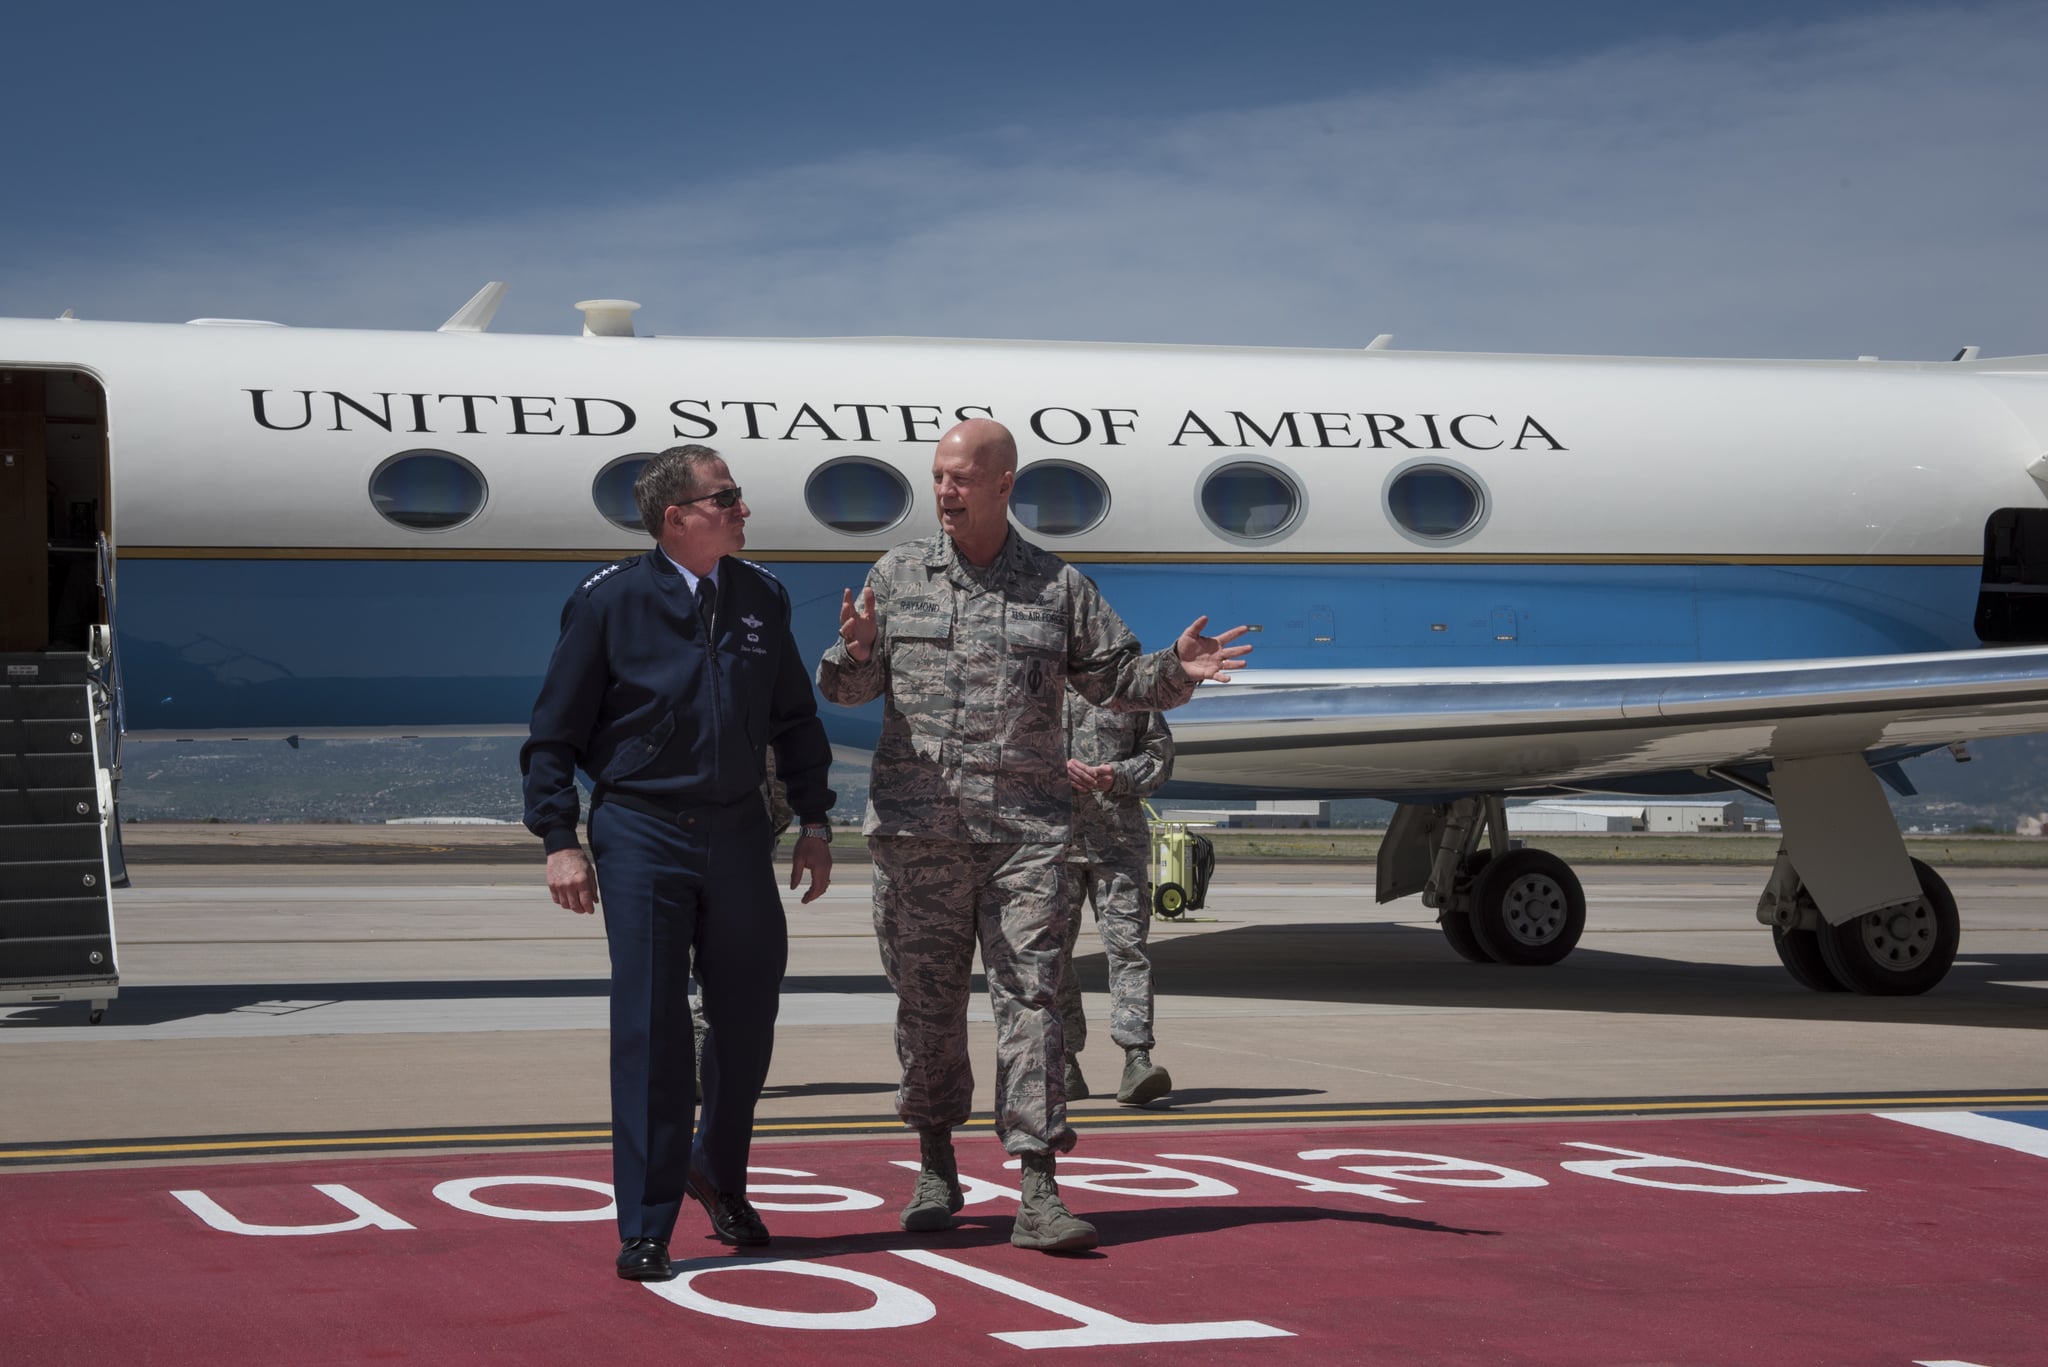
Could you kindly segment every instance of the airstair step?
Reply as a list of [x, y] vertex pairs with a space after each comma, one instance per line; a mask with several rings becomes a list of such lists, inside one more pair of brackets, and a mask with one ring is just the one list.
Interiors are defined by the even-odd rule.
[[82, 686], [74, 684], [60, 685], [29, 685], [0, 688], [0, 721], [16, 720], [71, 719], [85, 720], [90, 714], [90, 696]]
[[91, 755], [93, 748], [93, 728], [88, 720], [65, 718], [45, 718], [17, 721], [9, 725], [0, 725], [0, 746], [13, 753], [25, 756], [50, 756]]
[[0, 864], [0, 905], [17, 901], [52, 898], [104, 896], [107, 874], [97, 854], [90, 859], [58, 860]]
[[113, 941], [109, 935], [100, 934], [56, 936], [34, 939], [0, 940], [0, 987], [51, 981], [71, 981], [93, 978], [112, 979], [114, 975]]
[[89, 787], [95, 784], [95, 767], [90, 750], [82, 753], [68, 754], [11, 754], [0, 750], [0, 788], [35, 789]]
[[93, 786], [76, 786], [22, 789], [18, 787], [0, 786], [0, 825], [55, 825], [99, 820], [100, 812], [97, 788]]
[[57, 860], [99, 860], [101, 856], [101, 827], [95, 819], [61, 824], [36, 824], [0, 825], [0, 864]]
[[89, 676], [88, 657], [82, 652], [39, 652], [29, 653], [9, 652], [0, 654], [0, 683], [12, 685], [39, 684], [84, 684]]
[[105, 897], [64, 897], [14, 902], [0, 902], [0, 974], [4, 974], [8, 946], [18, 941], [72, 936], [103, 937], [111, 934], [111, 917]]

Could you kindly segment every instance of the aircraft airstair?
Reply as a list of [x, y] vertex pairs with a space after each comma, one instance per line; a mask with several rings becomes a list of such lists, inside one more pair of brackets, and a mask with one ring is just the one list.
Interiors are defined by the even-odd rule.
[[[109, 837], [113, 773], [102, 755], [110, 753], [115, 735], [111, 697], [95, 658], [85, 652], [0, 653], [0, 1005], [86, 1000], [95, 1024], [118, 992], [118, 977], [110, 886], [122, 874], [117, 833], [110, 854]], [[95, 628], [95, 645], [104, 641], [104, 628]]]

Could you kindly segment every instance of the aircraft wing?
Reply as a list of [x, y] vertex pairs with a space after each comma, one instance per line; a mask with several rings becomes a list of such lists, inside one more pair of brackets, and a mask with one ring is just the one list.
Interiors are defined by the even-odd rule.
[[1767, 766], [1774, 759], [1862, 752], [1908, 753], [1971, 739], [2048, 730], [2048, 647], [1874, 657], [1704, 664], [1358, 671], [1242, 671], [1226, 685], [1207, 684], [1171, 718], [1176, 738], [1175, 786], [1245, 795], [1382, 796], [1636, 786], [1651, 775], [1678, 776], [1681, 785], [1658, 791], [1709, 791], [1736, 786], [1707, 778], [1707, 767]]

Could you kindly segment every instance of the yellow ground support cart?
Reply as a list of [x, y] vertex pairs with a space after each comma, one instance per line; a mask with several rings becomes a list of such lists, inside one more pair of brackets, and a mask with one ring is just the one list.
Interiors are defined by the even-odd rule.
[[1150, 899], [1154, 913], [1163, 918], [1176, 919], [1188, 911], [1203, 909], [1215, 862], [1213, 844], [1207, 837], [1190, 829], [1189, 823], [1162, 819], [1150, 803], [1146, 804], [1151, 840]]

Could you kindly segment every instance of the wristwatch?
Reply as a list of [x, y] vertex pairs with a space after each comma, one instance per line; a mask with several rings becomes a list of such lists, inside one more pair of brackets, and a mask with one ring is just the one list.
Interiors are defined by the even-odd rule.
[[799, 827], [799, 838], [810, 838], [819, 840], [829, 844], [833, 837], [833, 828], [828, 824], [804, 824]]

